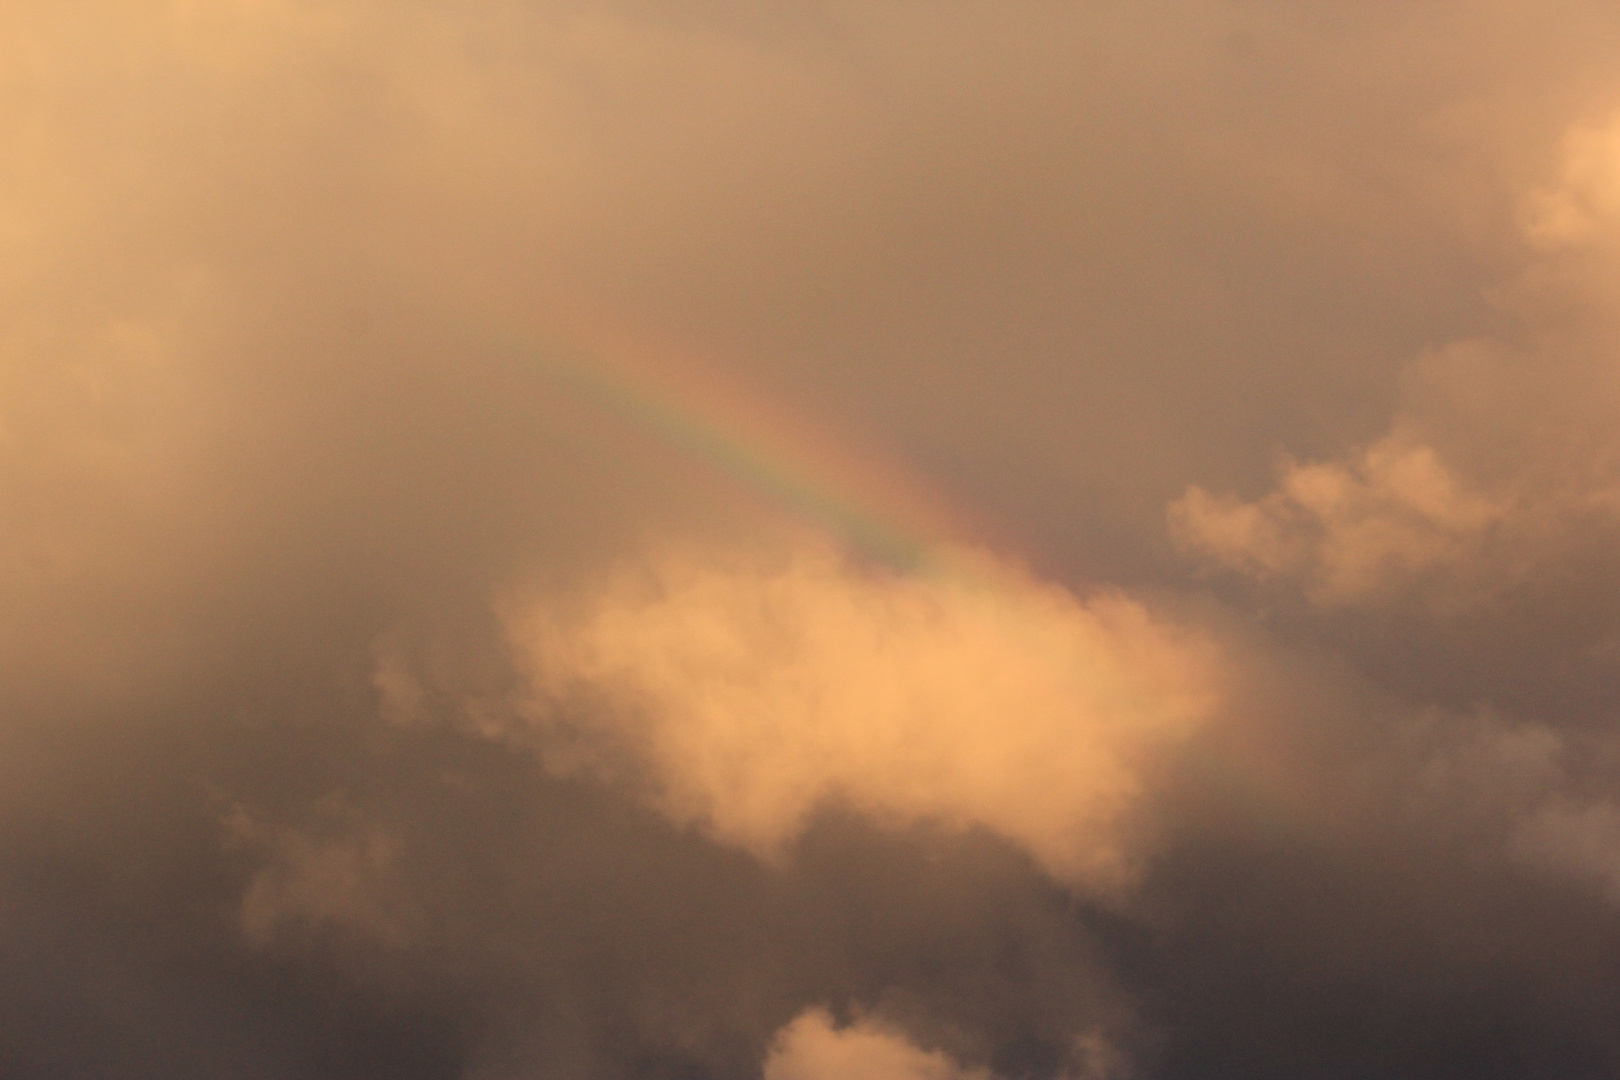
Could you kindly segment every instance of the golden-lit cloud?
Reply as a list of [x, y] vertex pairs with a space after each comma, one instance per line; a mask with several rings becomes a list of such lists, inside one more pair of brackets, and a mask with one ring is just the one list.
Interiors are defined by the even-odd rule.
[[1585, 246], [1607, 235], [1612, 239], [1615, 226], [1620, 225], [1620, 118], [1609, 117], [1596, 121], [1583, 121], [1573, 126], [1564, 137], [1554, 182], [1532, 189], [1522, 199], [1520, 211], [1526, 237], [1534, 246], [1549, 250]]
[[778, 1032], [764, 1065], [763, 1080], [990, 1080], [991, 1074], [984, 1069], [963, 1067], [943, 1052], [919, 1049], [902, 1034], [870, 1021], [861, 1021], [841, 1028], [835, 1026], [826, 1010], [810, 1009]]
[[[8, 1076], [539, 1076], [965, 1080], [1113, 1076], [1365, 1076], [1618, 1073], [1615, 903], [1620, 896], [1620, 697], [1620, 7], [1595, 0], [1437, 0], [1431, 4], [770, 0], [10, 0], [0, 10], [0, 1072]], [[947, 534], [985, 549], [932, 559]]]
[[[877, 1017], [863, 1016], [840, 1026], [824, 1008], [807, 1009], [774, 1035], [763, 1068], [763, 1080], [993, 1080], [995, 1074], [987, 1068], [961, 1064], [944, 1050], [919, 1048], [903, 1031]], [[1074, 1051], [1061, 1074], [1066, 1080], [1120, 1080], [1132, 1074], [1123, 1055], [1098, 1034], [1089, 1031], [1076, 1039]]]
[[625, 572], [567, 615], [543, 609], [520, 617], [512, 633], [534, 673], [533, 721], [547, 736], [553, 761], [611, 768], [622, 753], [649, 774], [656, 803], [677, 819], [763, 854], [775, 853], [799, 833], [818, 806], [832, 799], [888, 823], [938, 822], [989, 829], [1023, 846], [1051, 872], [1069, 882], [1108, 886], [1127, 880], [1135, 862], [1126, 830], [1153, 753], [1195, 731], [1214, 708], [1220, 671], [1214, 643], [1113, 591], [1083, 599], [975, 554], [965, 570], [910, 576], [848, 564], [830, 551], [810, 546], [777, 563], [667, 554], [646, 570]]
[[1287, 465], [1277, 491], [1254, 503], [1193, 488], [1171, 508], [1171, 525], [1180, 540], [1194, 551], [1225, 564], [1264, 577], [1298, 577], [1313, 599], [1326, 604], [1361, 602], [1389, 590], [1392, 581], [1404, 584], [1438, 568], [1451, 568], [1473, 556], [1488, 529], [1507, 513], [1507, 505], [1466, 489], [1429, 448], [1386, 437], [1352, 461]]
[[1578, 123], [1566, 137], [1549, 185], [1534, 187], [1520, 199], [1524, 236], [1536, 253], [1526, 267], [1499, 285], [1494, 300], [1513, 330], [1499, 338], [1472, 338], [1428, 349], [1409, 365], [1401, 380], [1397, 411], [1387, 433], [1335, 459], [1283, 462], [1274, 491], [1251, 500], [1192, 486], [1170, 508], [1171, 530], [1184, 549], [1209, 562], [1262, 579], [1291, 582], [1319, 605], [1376, 608], [1417, 594], [1446, 608], [1478, 606], [1530, 581], [1558, 576], [1559, 566], [1595, 536], [1611, 534], [1620, 522], [1620, 360], [1610, 343], [1620, 312], [1620, 248], [1603, 241], [1620, 219], [1620, 160], [1615, 153], [1620, 123]]

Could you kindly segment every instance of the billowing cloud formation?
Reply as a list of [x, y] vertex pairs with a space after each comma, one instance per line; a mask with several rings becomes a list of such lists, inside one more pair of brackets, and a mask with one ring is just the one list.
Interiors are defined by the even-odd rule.
[[1277, 490], [1253, 502], [1192, 487], [1171, 509], [1171, 527], [1184, 546], [1210, 560], [1257, 577], [1295, 581], [1316, 604], [1373, 607], [1414, 594], [1446, 607], [1478, 606], [1539, 578], [1544, 580], [1620, 526], [1620, 444], [1614, 419], [1620, 415], [1620, 355], [1613, 349], [1620, 250], [1620, 159], [1614, 151], [1620, 119], [1601, 124], [1581, 123], [1567, 137], [1554, 184], [1531, 190], [1521, 202], [1526, 237], [1538, 251], [1536, 262], [1499, 290], [1498, 301], [1520, 341], [1475, 338], [1425, 352], [1404, 374], [1398, 412], [1389, 434], [1338, 460], [1284, 464]]
[[1574, 125], [1565, 136], [1554, 182], [1532, 189], [1522, 200], [1521, 215], [1527, 239], [1541, 249], [1553, 251], [1615, 242], [1615, 227], [1620, 224], [1620, 115], [1595, 121], [1584, 120]]
[[800, 833], [812, 812], [829, 799], [899, 824], [930, 820], [986, 828], [1026, 847], [1051, 872], [1068, 881], [1113, 886], [1129, 877], [1133, 860], [1123, 829], [1143, 790], [1142, 772], [1156, 748], [1173, 745], [1210, 716], [1220, 673], [1212, 641], [1153, 616], [1139, 603], [1110, 592], [1085, 600], [975, 555], [918, 576], [857, 567], [816, 546], [775, 565], [666, 556], [646, 572], [620, 575], [571, 617], [529, 616], [513, 632], [535, 670], [534, 719], [552, 742], [554, 760], [608, 763], [625, 751], [645, 764], [661, 807], [680, 821], [700, 823], [719, 838], [769, 854]]
[[1503, 519], [1508, 508], [1462, 486], [1428, 446], [1387, 438], [1369, 448], [1359, 459], [1350, 462], [1287, 466], [1279, 490], [1254, 504], [1212, 495], [1196, 486], [1172, 508], [1172, 525], [1187, 545], [1233, 567], [1266, 576], [1302, 577], [1311, 598], [1324, 603], [1358, 601], [1388, 589], [1392, 579], [1404, 584], [1439, 567], [1451, 568], [1474, 557], [1488, 529]]
[[[992, 1080], [994, 1074], [985, 1068], [964, 1066], [942, 1050], [925, 1050], [915, 1045], [900, 1031], [868, 1016], [844, 1026], [836, 1025], [826, 1009], [812, 1007], [775, 1034], [763, 1068], [763, 1080]], [[1128, 1075], [1124, 1060], [1105, 1040], [1092, 1032], [1076, 1040], [1074, 1057], [1062, 1074], [1068, 1080], [1111, 1080]]]
[[903, 1036], [870, 1022], [859, 1022], [839, 1030], [824, 1010], [809, 1010], [779, 1032], [764, 1065], [763, 1080], [988, 1080], [990, 1074], [981, 1069], [965, 1069], [942, 1052], [921, 1050]]
[[1387, 433], [1334, 459], [1283, 463], [1276, 489], [1252, 501], [1194, 486], [1169, 508], [1173, 535], [1193, 555], [1266, 584], [1270, 598], [1296, 590], [1314, 610], [1302, 620], [1338, 637], [1351, 654], [1409, 697], [1518, 716], [1403, 722], [1403, 732], [1430, 731], [1428, 749], [1393, 754], [1425, 828], [1467, 829], [1477, 849], [1614, 899], [1620, 857], [1611, 695], [1620, 619], [1614, 600], [1620, 534], [1620, 352], [1613, 343], [1620, 298], [1619, 120], [1608, 114], [1570, 126], [1544, 176], [1514, 201], [1528, 258], [1494, 293], [1505, 327], [1496, 335], [1428, 349], [1408, 366], [1400, 382], [1396, 411]]
[[[1620, 8], [1607, 0], [915, 2], [832, 0], [14, 0], [0, 5], [0, 1075], [21, 1078], [757, 1080], [763, 1070], [880, 1064], [956, 1077], [1182, 1080], [1560, 1080], [1620, 1076], [1619, 875], [1620, 341]], [[914, 477], [991, 556], [944, 574], [901, 575], [843, 553], [841, 497], [899, 511], [882, 476]], [[773, 450], [801, 443], [819, 500], [795, 495]], [[824, 539], [748, 558], [802, 528]]]

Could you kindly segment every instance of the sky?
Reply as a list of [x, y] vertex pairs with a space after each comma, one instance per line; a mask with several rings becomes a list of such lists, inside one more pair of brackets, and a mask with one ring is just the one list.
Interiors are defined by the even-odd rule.
[[1599, 1080], [1620, 1075], [1620, 97], [1620, 8], [1593, 0], [1000, 0], [90, 0], [0, 5], [0, 1074], [20, 1080], [1351, 1080]]

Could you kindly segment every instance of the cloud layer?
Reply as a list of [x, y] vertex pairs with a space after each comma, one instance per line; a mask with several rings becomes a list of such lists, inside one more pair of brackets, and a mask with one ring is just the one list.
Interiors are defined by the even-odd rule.
[[[1617, 13], [1599, 2], [1156, 3], [294, 0], [14, 2], [0, 10], [0, 1073], [10, 1077], [569, 1077], [1255, 1080], [1618, 1076], [1620, 841], [1620, 428], [1620, 97]], [[938, 558], [902, 568], [851, 505]]]

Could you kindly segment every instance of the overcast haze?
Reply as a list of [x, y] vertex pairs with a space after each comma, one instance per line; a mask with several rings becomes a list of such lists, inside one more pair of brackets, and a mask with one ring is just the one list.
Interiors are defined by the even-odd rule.
[[0, 1074], [29, 1079], [1271, 1080], [1620, 1077], [1620, 10], [1602, 2], [969, 2], [8, 0], [0, 32]]

